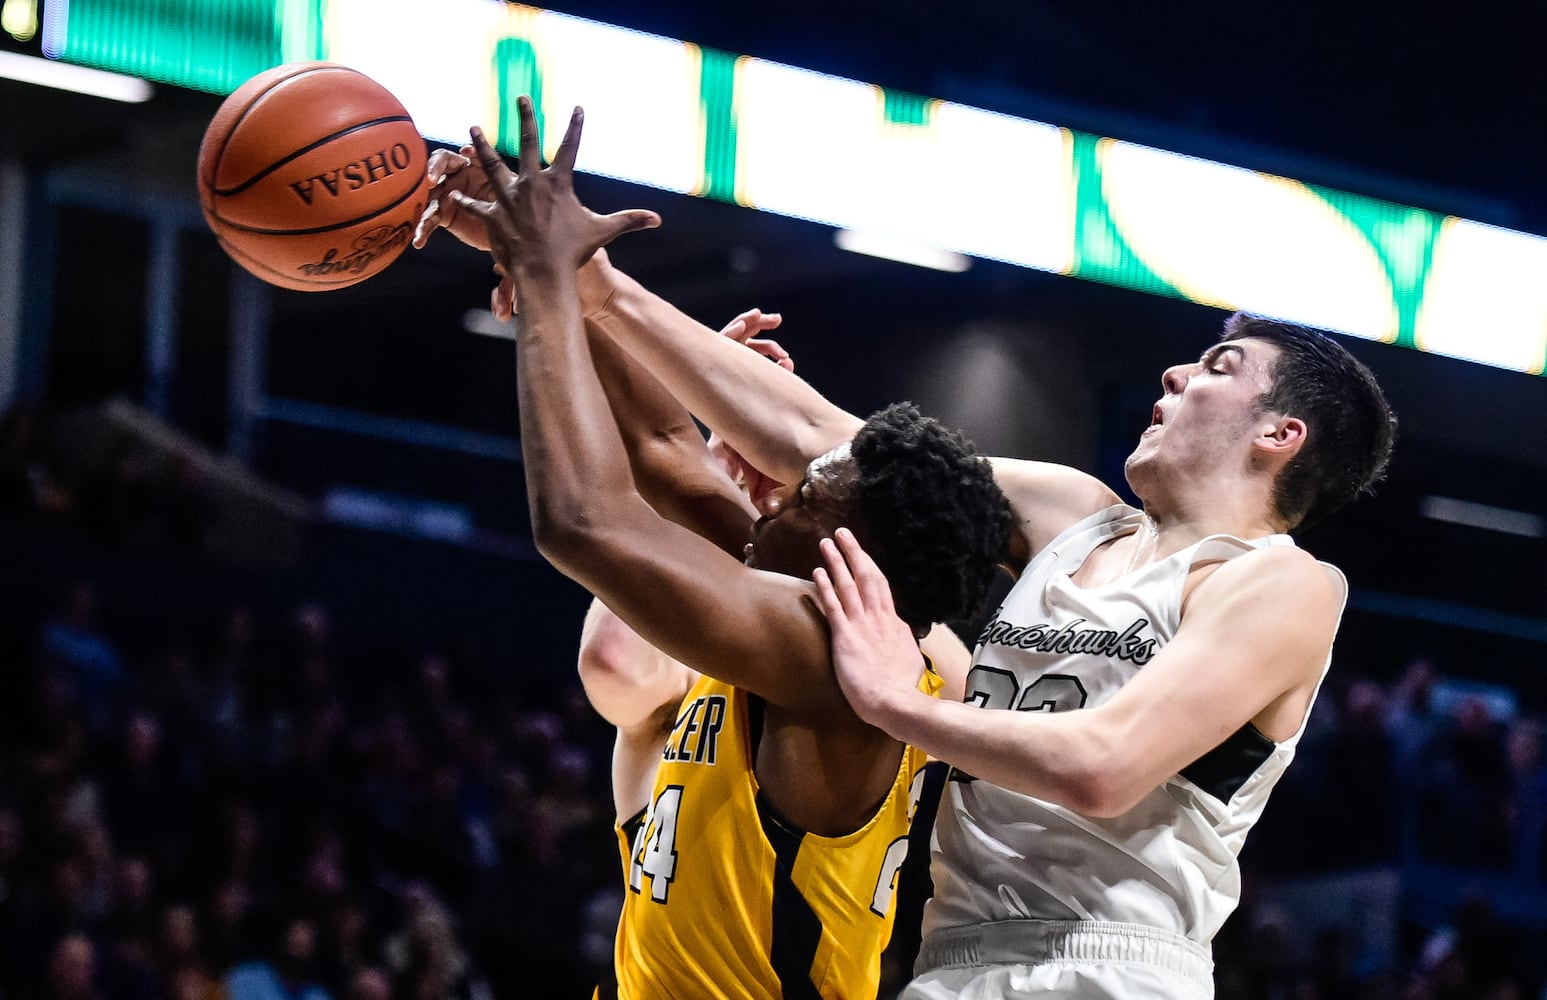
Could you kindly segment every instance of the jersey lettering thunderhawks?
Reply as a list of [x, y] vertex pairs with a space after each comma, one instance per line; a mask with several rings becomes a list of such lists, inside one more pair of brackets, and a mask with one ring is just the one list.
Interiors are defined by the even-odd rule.
[[[668, 997], [699, 1000], [833, 1000], [874, 997], [879, 984], [879, 957], [891, 935], [897, 873], [906, 855], [908, 829], [922, 783], [925, 754], [906, 747], [890, 792], [866, 826], [846, 836], [823, 837], [803, 832], [781, 818], [762, 795], [753, 771], [756, 702], [745, 692], [705, 676], [687, 694], [663, 751], [648, 809], [617, 828], [627, 890], [614, 949], [618, 996], [627, 1000]], [[934, 695], [943, 682], [930, 670], [920, 685]]]

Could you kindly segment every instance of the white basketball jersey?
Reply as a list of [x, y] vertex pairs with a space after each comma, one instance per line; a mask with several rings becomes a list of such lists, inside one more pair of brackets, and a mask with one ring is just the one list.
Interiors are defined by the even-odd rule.
[[[1100, 819], [953, 772], [940, 806], [933, 841], [934, 896], [925, 912], [924, 934], [976, 923], [1017, 919], [1114, 921], [1160, 928], [1207, 945], [1240, 900], [1238, 853], [1278, 779], [1292, 758], [1304, 723], [1292, 738], [1275, 745], [1250, 725], [1147, 795], [1137, 806], [1117, 818]], [[1285, 534], [1248, 542], [1219, 534], [1104, 585], [1082, 589], [1069, 578], [1100, 543], [1136, 531], [1143, 513], [1121, 504], [1093, 515], [1066, 530], [1032, 560], [977, 641], [965, 699], [989, 709], [1060, 711], [1099, 706], [1135, 675], [1176, 632], [1187, 571], [1195, 563], [1228, 559], [1261, 546], [1294, 544]]]

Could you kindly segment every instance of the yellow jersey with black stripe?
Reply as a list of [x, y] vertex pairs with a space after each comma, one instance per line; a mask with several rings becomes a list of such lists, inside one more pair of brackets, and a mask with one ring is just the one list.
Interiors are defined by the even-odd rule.
[[[862, 828], [846, 836], [825, 837], [803, 832], [781, 818], [762, 795], [753, 770], [757, 704], [754, 695], [704, 676], [685, 697], [658, 768], [649, 808], [616, 828], [628, 888], [614, 948], [618, 998], [679, 998], [683, 1000], [868, 1000], [877, 994], [880, 956], [891, 935], [897, 873], [907, 853], [909, 825], [922, 787], [926, 754], [906, 746], [889, 794]], [[944, 683], [931, 667], [920, 681], [920, 688], [936, 696]]]

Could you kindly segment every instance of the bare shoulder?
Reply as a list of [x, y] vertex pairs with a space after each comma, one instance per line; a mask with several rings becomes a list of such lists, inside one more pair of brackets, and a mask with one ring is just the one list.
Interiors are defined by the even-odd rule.
[[1101, 481], [1078, 469], [1054, 463], [1015, 459], [993, 458], [991, 462], [998, 483], [1010, 502], [1018, 537], [1011, 543], [1020, 545], [1013, 568], [1017, 571], [1035, 554], [1071, 525], [1094, 513], [1121, 502], [1121, 498]]
[[1308, 614], [1335, 627], [1346, 597], [1347, 587], [1341, 572], [1302, 549], [1292, 546], [1269, 546], [1249, 552], [1219, 564], [1191, 589], [1183, 604], [1183, 621], [1190, 613], [1205, 608], [1226, 608], [1233, 614], [1260, 614], [1281, 619]]

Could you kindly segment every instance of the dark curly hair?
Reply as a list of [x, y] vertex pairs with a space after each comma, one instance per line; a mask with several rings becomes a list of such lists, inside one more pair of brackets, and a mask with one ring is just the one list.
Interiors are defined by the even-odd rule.
[[857, 469], [856, 502], [866, 530], [864, 544], [890, 583], [898, 616], [918, 630], [934, 622], [960, 620], [977, 613], [1008, 544], [1011, 527], [1011, 509], [988, 464], [967, 438], [922, 415], [910, 402], [893, 404], [869, 417], [850, 445]]
[[1392, 450], [1396, 428], [1396, 418], [1370, 370], [1331, 337], [1310, 328], [1238, 312], [1227, 319], [1221, 340], [1252, 338], [1268, 341], [1281, 349], [1272, 373], [1273, 387], [1258, 399], [1263, 410], [1303, 419], [1309, 431], [1304, 446], [1280, 473], [1274, 487], [1275, 507], [1292, 528], [1304, 528], [1325, 518], [1357, 497], [1370, 492], [1383, 475]]

